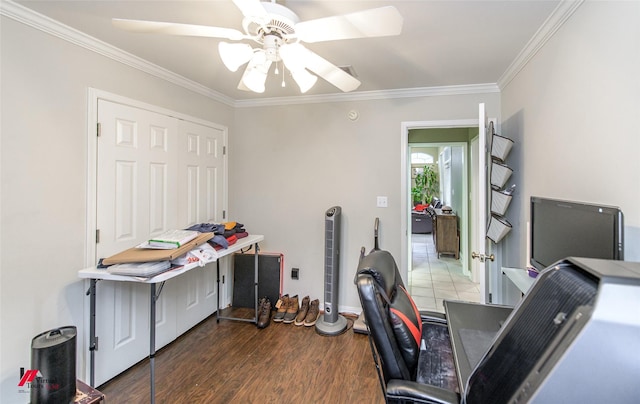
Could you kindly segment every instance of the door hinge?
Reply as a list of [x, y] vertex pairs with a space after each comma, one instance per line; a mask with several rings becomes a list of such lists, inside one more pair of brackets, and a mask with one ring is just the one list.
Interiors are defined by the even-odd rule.
[[224, 285], [225, 281], [225, 275], [223, 275], [222, 278], [222, 282]]
[[493, 294], [489, 293], [489, 303], [492, 303], [492, 295]]
[[222, 213], [222, 218], [225, 219], [226, 217], [226, 210], [223, 210]]
[[223, 146], [223, 155], [226, 155], [226, 146]]
[[100, 241], [100, 230], [98, 229], [96, 229], [96, 243], [99, 243]]
[[96, 133], [97, 137], [100, 137], [101, 135], [101, 123], [98, 122], [97, 124]]

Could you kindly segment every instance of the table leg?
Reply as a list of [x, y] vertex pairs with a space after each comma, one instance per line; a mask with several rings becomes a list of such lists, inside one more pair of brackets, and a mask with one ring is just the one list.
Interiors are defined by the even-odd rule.
[[255, 322], [257, 325], [259, 316], [258, 309], [258, 302], [259, 298], [258, 293], [258, 273], [259, 251], [259, 247], [257, 242], [254, 246], [254, 294], [255, 298], [254, 300], [255, 318]]
[[220, 321], [220, 262], [217, 258], [216, 262], [217, 278], [217, 305], [216, 322], [219, 323]]
[[96, 334], [96, 289], [97, 279], [90, 279], [90, 287], [89, 291], [90, 301], [90, 327], [89, 334], [90, 332], [89, 340], [90, 362], [90, 383], [91, 387], [95, 387], [95, 351], [97, 347], [95, 332]]
[[154, 363], [155, 359], [155, 335], [156, 329], [155, 325], [156, 321], [156, 284], [151, 282], [150, 287], [150, 352], [149, 356], [150, 360], [150, 400], [151, 404], [155, 404], [155, 381], [154, 383], [155, 375]]

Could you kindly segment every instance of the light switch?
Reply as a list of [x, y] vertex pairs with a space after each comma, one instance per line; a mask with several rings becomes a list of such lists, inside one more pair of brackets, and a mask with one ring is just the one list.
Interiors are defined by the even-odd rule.
[[384, 207], [384, 208], [388, 207], [388, 200], [386, 196], [378, 196], [377, 199], [377, 207]]

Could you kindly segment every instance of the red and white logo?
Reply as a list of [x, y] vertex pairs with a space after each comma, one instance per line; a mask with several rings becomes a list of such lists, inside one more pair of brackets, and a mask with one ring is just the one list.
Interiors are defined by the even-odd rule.
[[27, 383], [31, 383], [38, 377], [42, 378], [43, 376], [39, 370], [27, 370], [21, 378], [18, 384], [19, 388], [23, 386]]

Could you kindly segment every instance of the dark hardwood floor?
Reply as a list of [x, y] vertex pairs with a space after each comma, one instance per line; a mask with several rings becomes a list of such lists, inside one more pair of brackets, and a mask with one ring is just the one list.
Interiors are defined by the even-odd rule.
[[[321, 336], [314, 328], [273, 322], [265, 329], [258, 329], [254, 324], [222, 319], [217, 323], [213, 315], [158, 352], [155, 359], [156, 403], [348, 403], [355, 402], [384, 403], [367, 336], [353, 332], [352, 327], [339, 336]], [[100, 387], [109, 404], [122, 403], [149, 403], [150, 382], [149, 360], [146, 359]]]

